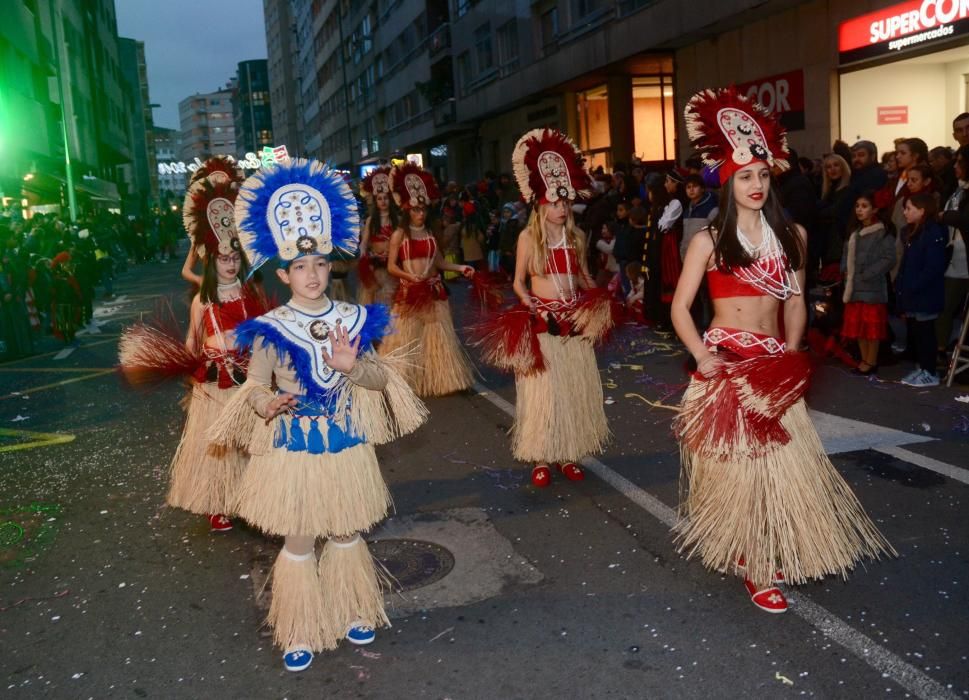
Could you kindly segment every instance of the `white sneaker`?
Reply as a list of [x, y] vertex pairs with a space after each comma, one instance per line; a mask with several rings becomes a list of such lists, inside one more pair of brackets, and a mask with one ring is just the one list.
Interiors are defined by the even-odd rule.
[[917, 376], [921, 374], [922, 370], [918, 368], [916, 368], [901, 379], [900, 383], [907, 385], [912, 385], [912, 383], [916, 378]]
[[922, 369], [920, 372], [908, 385], [915, 387], [932, 387], [939, 386], [940, 382], [938, 376]]

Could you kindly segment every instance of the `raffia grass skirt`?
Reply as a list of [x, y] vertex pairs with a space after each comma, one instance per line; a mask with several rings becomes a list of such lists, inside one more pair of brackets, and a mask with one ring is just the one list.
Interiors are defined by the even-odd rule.
[[532, 463], [572, 462], [592, 454], [601, 453], [610, 436], [603, 405], [603, 393], [593, 345], [580, 337], [563, 337], [541, 332], [538, 336], [546, 371], [516, 376], [516, 416], [512, 431], [512, 449], [516, 460]]
[[368, 286], [361, 281], [358, 286], [358, 303], [362, 304], [381, 303], [392, 306], [397, 288], [398, 280], [388, 273], [386, 267], [372, 267], [373, 275], [376, 281], [376, 285]]
[[273, 447], [265, 454], [252, 456], [238, 489], [235, 513], [265, 532], [274, 535], [308, 535], [317, 537], [346, 536], [369, 529], [385, 517], [393, 502], [380, 471], [373, 445], [360, 444], [335, 453], [313, 454]]
[[402, 370], [405, 379], [418, 396], [422, 398], [447, 395], [470, 388], [473, 383], [473, 371], [470, 360], [462, 347], [456, 333], [448, 300], [435, 300], [424, 309], [401, 313], [399, 304], [394, 306], [395, 332], [385, 337], [378, 351], [382, 356], [402, 347], [415, 347], [416, 351], [409, 365]]
[[247, 456], [235, 448], [213, 445], [202, 435], [217, 419], [226, 403], [238, 388], [220, 389], [214, 384], [193, 382], [188, 398], [186, 423], [170, 468], [170, 486], [166, 500], [168, 505], [199, 514], [232, 514], [237, 489], [246, 466]]
[[285, 650], [298, 645], [308, 646], [314, 652], [335, 649], [351, 625], [358, 622], [376, 628], [390, 625], [384, 606], [383, 590], [389, 587], [389, 580], [374, 560], [365, 541], [360, 536], [351, 542], [339, 543], [332, 540], [326, 542], [318, 564], [314, 553], [298, 560], [288, 556], [285, 549], [278, 555], [272, 571], [272, 600], [267, 622], [273, 630], [274, 642]]
[[[775, 570], [781, 569], [787, 582], [797, 584], [835, 574], [847, 579], [848, 572], [863, 558], [879, 559], [882, 554], [897, 554], [867, 515], [859, 501], [828, 458], [802, 398], [781, 417], [781, 423], [791, 437], [789, 442], [759, 456], [737, 460], [700, 458], [682, 445], [680, 520], [674, 529], [679, 551], [700, 557], [705, 566], [716, 571], [741, 574], [736, 565], [742, 555], [746, 561], [746, 575], [759, 589], [772, 585]], [[702, 383], [692, 380], [683, 399], [702, 391]]]

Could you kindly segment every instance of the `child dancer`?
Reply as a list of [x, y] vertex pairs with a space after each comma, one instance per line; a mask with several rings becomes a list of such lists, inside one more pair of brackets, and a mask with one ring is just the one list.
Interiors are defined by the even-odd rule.
[[[370, 644], [375, 638], [374, 627], [388, 625], [378, 573], [362, 534], [385, 517], [391, 499], [377, 462], [374, 447], [416, 429], [426, 419], [426, 410], [396, 371], [399, 355], [378, 358], [371, 346], [386, 333], [390, 315], [383, 305], [362, 306], [330, 300], [326, 294], [332, 256], [356, 256], [360, 224], [353, 195], [341, 175], [315, 160], [293, 159], [264, 168], [244, 182], [235, 208], [241, 243], [257, 268], [271, 259], [279, 259], [278, 278], [291, 289], [289, 302], [237, 328], [238, 344], [252, 349], [248, 379], [208, 434], [216, 444], [242, 446], [252, 455], [238, 491], [237, 514], [269, 534], [284, 536], [284, 545], [273, 568], [272, 601], [268, 619], [288, 671], [301, 671], [311, 664], [314, 652], [334, 648], [342, 638], [354, 644]], [[327, 539], [317, 563], [314, 546], [318, 537]]]
[[474, 274], [473, 267], [446, 262], [434, 238], [426, 227], [428, 208], [439, 197], [437, 185], [430, 173], [410, 162], [394, 169], [391, 175], [391, 187], [395, 200], [403, 212], [403, 223], [391, 237], [388, 260], [388, 272], [401, 281], [392, 306], [397, 330], [381, 344], [381, 353], [390, 353], [402, 347], [416, 346], [419, 352], [406, 372], [407, 380], [420, 397], [442, 396], [469, 388], [474, 383], [471, 365], [458, 340], [441, 273], [448, 270], [471, 278]]

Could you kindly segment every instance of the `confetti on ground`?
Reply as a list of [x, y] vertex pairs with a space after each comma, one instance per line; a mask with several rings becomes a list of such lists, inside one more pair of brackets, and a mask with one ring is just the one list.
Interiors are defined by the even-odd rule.
[[454, 631], [455, 627], [450, 627], [428, 640], [428, 643], [433, 642], [449, 633]]
[[18, 414], [16, 417], [12, 418], [10, 422], [19, 422], [27, 420], [29, 420], [29, 416], [25, 416]]
[[969, 395], [961, 395], [963, 396], [959, 396], [955, 397], [955, 401], [969, 404]]
[[779, 672], [775, 672], [775, 679], [782, 681], [783, 684], [787, 685], [794, 686], [794, 682], [785, 676], [781, 675]]
[[628, 393], [624, 395], [627, 398], [637, 398], [639, 399], [651, 407], [665, 409], [673, 411], [679, 411], [679, 407], [663, 403], [660, 401], [652, 401], [637, 393]]

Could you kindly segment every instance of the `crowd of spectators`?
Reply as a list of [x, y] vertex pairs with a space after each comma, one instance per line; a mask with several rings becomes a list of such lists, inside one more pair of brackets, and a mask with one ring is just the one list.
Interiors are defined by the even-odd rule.
[[156, 213], [147, 219], [129, 218], [101, 210], [86, 214], [73, 224], [60, 215], [37, 213], [26, 219], [19, 208], [4, 208], [0, 213], [0, 359], [9, 360], [33, 354], [46, 337], [51, 336], [67, 344], [75, 343], [78, 330], [93, 322], [94, 301], [99, 287], [105, 299], [114, 297], [114, 277], [129, 266], [157, 260], [168, 261], [174, 253], [180, 222], [174, 212]]

